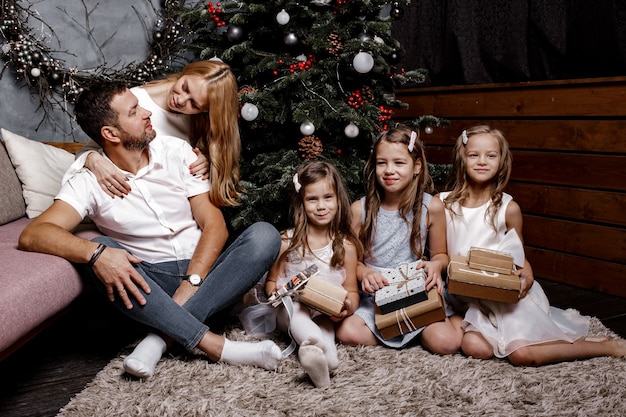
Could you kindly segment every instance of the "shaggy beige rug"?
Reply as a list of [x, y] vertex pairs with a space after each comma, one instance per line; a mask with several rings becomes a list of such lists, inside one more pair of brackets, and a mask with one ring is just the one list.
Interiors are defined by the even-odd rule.
[[[316, 390], [302, 370], [294, 354], [284, 360], [277, 373], [246, 366], [240, 367], [211, 363], [200, 355], [171, 355], [160, 362], [153, 377], [145, 381], [133, 380], [122, 374], [122, 358], [130, 352], [130, 347], [104, 368], [88, 386], [65, 406], [58, 415], [62, 417], [87, 416], [328, 416], [447, 416], [626, 416], [626, 360], [606, 357], [534, 368], [515, 367], [502, 360], [480, 361], [457, 355], [442, 357], [430, 354], [418, 346], [399, 351], [378, 347], [353, 347], [339, 346], [341, 365], [332, 378], [332, 386]], [[596, 318], [592, 318], [591, 336], [615, 335]], [[237, 327], [227, 331], [231, 339], [244, 340], [248, 337]]]

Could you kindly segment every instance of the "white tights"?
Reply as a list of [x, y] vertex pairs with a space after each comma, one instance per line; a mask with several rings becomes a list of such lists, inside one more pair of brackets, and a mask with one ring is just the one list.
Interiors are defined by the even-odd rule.
[[335, 338], [334, 323], [324, 315], [318, 316], [315, 321], [311, 316], [311, 310], [305, 305], [295, 301], [293, 315], [290, 323], [286, 309], [282, 308], [277, 317], [278, 327], [286, 333], [291, 322], [291, 335], [299, 346], [298, 356], [303, 368], [318, 388], [330, 385], [330, 372], [338, 368], [339, 362]]

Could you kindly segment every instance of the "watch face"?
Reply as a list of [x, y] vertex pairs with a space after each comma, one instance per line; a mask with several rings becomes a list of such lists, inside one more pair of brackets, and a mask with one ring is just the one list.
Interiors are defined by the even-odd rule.
[[189, 276], [189, 281], [192, 285], [197, 286], [198, 286], [201, 284], [202, 280], [199, 275], [195, 274]]

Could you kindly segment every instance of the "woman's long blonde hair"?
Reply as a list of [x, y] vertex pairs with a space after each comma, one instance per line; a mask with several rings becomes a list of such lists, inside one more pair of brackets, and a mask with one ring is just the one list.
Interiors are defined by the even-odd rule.
[[209, 171], [211, 188], [210, 195], [211, 201], [219, 207], [240, 205], [237, 200], [240, 196], [241, 188], [239, 184], [240, 171], [239, 164], [241, 149], [241, 142], [238, 124], [239, 107], [238, 102], [238, 88], [236, 78], [227, 64], [216, 60], [204, 60], [187, 64], [179, 73], [173, 74], [163, 80], [156, 80], [149, 84], [158, 84], [169, 82], [175, 82], [182, 76], [198, 76], [208, 81], [206, 90], [208, 107], [202, 112], [190, 116], [191, 123], [189, 140], [192, 146], [199, 148], [207, 158], [210, 164]]
[[453, 210], [456, 203], [462, 204], [469, 194], [468, 185], [467, 167], [464, 137], [468, 139], [477, 134], [488, 134], [494, 137], [499, 144], [501, 157], [498, 171], [491, 185], [491, 203], [485, 214], [488, 218], [486, 219], [491, 226], [496, 230], [495, 220], [495, 216], [502, 203], [503, 192], [510, 178], [512, 167], [512, 157], [509, 146], [502, 132], [496, 129], [493, 129], [486, 125], [478, 125], [465, 130], [457, 139], [453, 150], [452, 169], [451, 177], [452, 181], [451, 187], [452, 189], [444, 201], [445, 207], [454, 215], [461, 215]]

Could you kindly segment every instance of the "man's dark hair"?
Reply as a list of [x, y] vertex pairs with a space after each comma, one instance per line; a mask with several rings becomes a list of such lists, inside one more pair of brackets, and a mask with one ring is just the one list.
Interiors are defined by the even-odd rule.
[[114, 80], [116, 81], [96, 81], [83, 91], [77, 99], [74, 112], [76, 117], [77, 122], [85, 133], [92, 139], [102, 147], [103, 139], [100, 131], [103, 126], [108, 125], [118, 127], [118, 115], [116, 111], [112, 109], [111, 104], [114, 96], [122, 93], [128, 88], [126, 82]]

